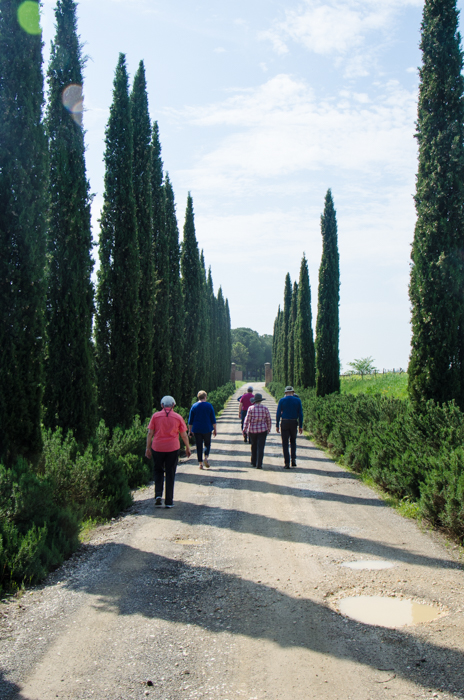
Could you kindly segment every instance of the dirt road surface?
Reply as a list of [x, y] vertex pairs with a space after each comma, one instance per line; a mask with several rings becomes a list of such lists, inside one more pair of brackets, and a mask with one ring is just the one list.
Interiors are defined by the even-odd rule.
[[[0, 609], [0, 698], [32, 700], [72, 699], [119, 700], [139, 699], [290, 700], [376, 700], [380, 698], [464, 698], [464, 627], [463, 570], [456, 550], [435, 534], [421, 531], [415, 522], [404, 520], [350, 473], [342, 470], [304, 438], [298, 438], [298, 467], [284, 471], [279, 437], [275, 432], [275, 401], [264, 393], [273, 418], [273, 433], [267, 440], [263, 471], [251, 468], [249, 445], [245, 445], [239, 430], [237, 400], [231, 398], [220, 420], [218, 437], [213, 441], [210, 471], [200, 471], [193, 457], [179, 465], [173, 510], [154, 508], [152, 487], [136, 492], [134, 507], [118, 519], [95, 530], [90, 543], [42, 585]], [[338, 613], [341, 598], [358, 595], [392, 596], [435, 605], [440, 614], [435, 621], [391, 629], [355, 621]], [[389, 561], [393, 568], [382, 570], [353, 570], [342, 565], [360, 560]]]

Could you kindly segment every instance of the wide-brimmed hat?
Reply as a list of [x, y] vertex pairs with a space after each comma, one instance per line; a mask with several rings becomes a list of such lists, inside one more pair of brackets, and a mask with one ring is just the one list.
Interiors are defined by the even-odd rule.
[[295, 389], [291, 386], [286, 386], [285, 391], [285, 393], [289, 392], [293, 392], [294, 390]]
[[252, 404], [253, 403], [261, 402], [265, 400], [262, 395], [261, 393], [256, 393], [252, 399], [251, 400]]

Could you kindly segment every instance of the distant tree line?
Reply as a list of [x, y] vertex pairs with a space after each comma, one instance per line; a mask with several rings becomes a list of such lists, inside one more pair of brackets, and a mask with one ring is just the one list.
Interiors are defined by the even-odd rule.
[[272, 336], [266, 334], [260, 335], [254, 330], [247, 328], [237, 328], [231, 330], [232, 336], [232, 362], [236, 363], [238, 369], [243, 371], [244, 380], [252, 377], [258, 380], [264, 379], [265, 363], [272, 361]]
[[339, 333], [339, 259], [336, 214], [330, 189], [326, 193], [324, 212], [321, 218], [321, 229], [323, 245], [322, 256], [319, 272], [318, 307], [315, 342], [312, 327], [311, 292], [307, 261], [304, 254], [301, 262], [299, 280], [292, 285], [288, 272], [285, 279], [283, 309], [279, 307], [274, 326], [272, 355], [273, 359], [273, 380], [284, 384], [307, 388], [316, 387], [317, 395], [323, 396], [340, 390]]
[[198, 389], [211, 390], [229, 380], [231, 344], [229, 307], [221, 289], [214, 293], [211, 269], [207, 270], [196, 240], [192, 197], [188, 196], [182, 244], [179, 237], [173, 189], [168, 174], [164, 173], [158, 127], [150, 121], [144, 66], [141, 61], [130, 91], [125, 57], [121, 53], [115, 73], [112, 104], [106, 131], [104, 202], [100, 221], [99, 266], [96, 294], [92, 280], [93, 265], [90, 208], [92, 198], [86, 174], [83, 117], [83, 55], [77, 31], [75, 0], [56, 0], [56, 30], [48, 71], [49, 97], [45, 117], [39, 8], [25, 19], [19, 10], [22, 0], [1, 0], [0, 11], [0, 310], [2, 321], [0, 325], [0, 460], [10, 464], [20, 455], [35, 462], [42, 449], [41, 425], [73, 432], [78, 441], [86, 445], [102, 417], [109, 429], [130, 427], [135, 415], [148, 416], [163, 394], [174, 394], [178, 404], [187, 405]]

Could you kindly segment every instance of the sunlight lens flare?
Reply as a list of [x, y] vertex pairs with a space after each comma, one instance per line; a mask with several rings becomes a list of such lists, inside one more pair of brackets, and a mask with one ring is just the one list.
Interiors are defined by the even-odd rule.
[[42, 32], [40, 25], [40, 16], [39, 3], [32, 0], [26, 0], [18, 6], [17, 14], [18, 22], [22, 29], [29, 34], [34, 35], [40, 35]]
[[62, 91], [62, 100], [63, 106], [67, 109], [71, 116], [78, 125], [82, 127], [83, 103], [83, 90], [81, 85], [77, 84], [70, 84]]

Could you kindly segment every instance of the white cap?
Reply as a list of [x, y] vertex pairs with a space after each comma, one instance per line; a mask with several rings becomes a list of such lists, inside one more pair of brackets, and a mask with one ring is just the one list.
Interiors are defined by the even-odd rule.
[[162, 398], [160, 403], [162, 407], [172, 407], [176, 405], [175, 399], [171, 396], [167, 395]]

